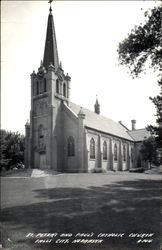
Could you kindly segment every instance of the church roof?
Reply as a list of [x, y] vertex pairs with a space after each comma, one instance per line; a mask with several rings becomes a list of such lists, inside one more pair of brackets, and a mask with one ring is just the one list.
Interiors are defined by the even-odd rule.
[[[82, 111], [84, 112], [85, 116], [85, 125], [90, 128], [106, 133], [122, 138], [132, 141], [134, 141], [134, 140], [128, 133], [125, 127], [123, 126], [119, 123], [112, 120], [101, 115], [99, 115], [87, 109], [82, 107]], [[79, 114], [80, 106], [71, 102], [70, 103], [70, 108], [77, 116], [78, 112]]]
[[48, 18], [47, 30], [46, 35], [45, 48], [44, 53], [43, 66], [46, 68], [52, 63], [55, 68], [57, 69], [59, 66], [59, 62], [57, 46], [55, 30], [53, 16], [51, 12], [52, 10], [50, 7], [50, 12]]
[[136, 141], [143, 141], [144, 139], [149, 137], [150, 136], [150, 132], [148, 131], [144, 128], [143, 129], [139, 129], [130, 131], [128, 131], [129, 135]]

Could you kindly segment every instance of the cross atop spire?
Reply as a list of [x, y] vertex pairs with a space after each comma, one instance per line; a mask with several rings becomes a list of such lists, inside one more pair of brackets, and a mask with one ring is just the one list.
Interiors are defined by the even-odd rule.
[[51, 4], [53, 0], [49, 0], [48, 4], [49, 3], [50, 3], [50, 7], [49, 10], [51, 14], [52, 10]]
[[55, 68], [56, 70], [59, 66], [59, 61], [57, 47], [56, 37], [55, 30], [54, 22], [52, 12], [51, 4], [52, 0], [49, 0], [50, 6], [50, 12], [48, 18], [47, 30], [46, 35], [45, 48], [44, 53], [43, 66], [47, 69], [50, 64], [52, 64]]

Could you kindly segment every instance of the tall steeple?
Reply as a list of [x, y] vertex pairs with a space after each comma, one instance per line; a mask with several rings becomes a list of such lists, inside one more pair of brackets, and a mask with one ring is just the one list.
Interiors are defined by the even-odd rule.
[[46, 36], [45, 47], [44, 53], [43, 66], [47, 69], [48, 66], [52, 63], [56, 70], [59, 66], [59, 61], [57, 47], [56, 37], [55, 30], [54, 22], [53, 18], [51, 4], [50, 6], [48, 20]]
[[99, 104], [97, 96], [96, 97], [96, 102], [94, 106], [94, 112], [98, 114], [100, 114], [100, 104]]

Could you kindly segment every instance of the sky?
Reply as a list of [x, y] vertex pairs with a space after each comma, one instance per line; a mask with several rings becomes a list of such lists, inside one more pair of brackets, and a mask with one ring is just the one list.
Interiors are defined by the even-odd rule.
[[[145, 10], [159, 4], [159, 1], [139, 1], [56, 1], [52, 3], [59, 59], [65, 72], [71, 76], [71, 101], [93, 111], [95, 100], [97, 94], [100, 105], [101, 114], [116, 121], [120, 121], [131, 130], [131, 119], [137, 120], [136, 129], [144, 128], [149, 124], [155, 124], [156, 118], [156, 109], [148, 97], [157, 95], [160, 91], [157, 82], [157, 76], [153, 71], [149, 70], [138, 79], [132, 79], [127, 68], [119, 65], [117, 49], [120, 42], [130, 33], [134, 26], [139, 24], [145, 20], [144, 15]], [[37, 71], [43, 58], [49, 6], [48, 1], [2, 1], [1, 6], [1, 128], [12, 131], [18, 131], [24, 134], [24, 126], [30, 115], [30, 75], [34, 70]]]

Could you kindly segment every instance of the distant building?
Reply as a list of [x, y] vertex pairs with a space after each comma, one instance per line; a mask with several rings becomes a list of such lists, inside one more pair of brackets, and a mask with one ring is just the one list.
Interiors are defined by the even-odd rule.
[[133, 167], [141, 166], [141, 161], [139, 151], [139, 146], [142, 140], [148, 136], [148, 132], [144, 129], [135, 130], [135, 125], [136, 121], [132, 119], [132, 131], [128, 130], [121, 122], [116, 122], [110, 119], [100, 115], [100, 106], [97, 98], [94, 107], [94, 112], [79, 106], [71, 102], [70, 97], [71, 88], [70, 83], [71, 79], [69, 75], [64, 73], [61, 63], [59, 62], [55, 30], [51, 6], [48, 21], [43, 61], [42, 61], [37, 73], [33, 72], [31, 75], [31, 102], [30, 123], [26, 123], [26, 142], [25, 161], [26, 167], [45, 169], [51, 169], [64, 172], [89, 172], [95, 169], [100, 170], [126, 171]]

